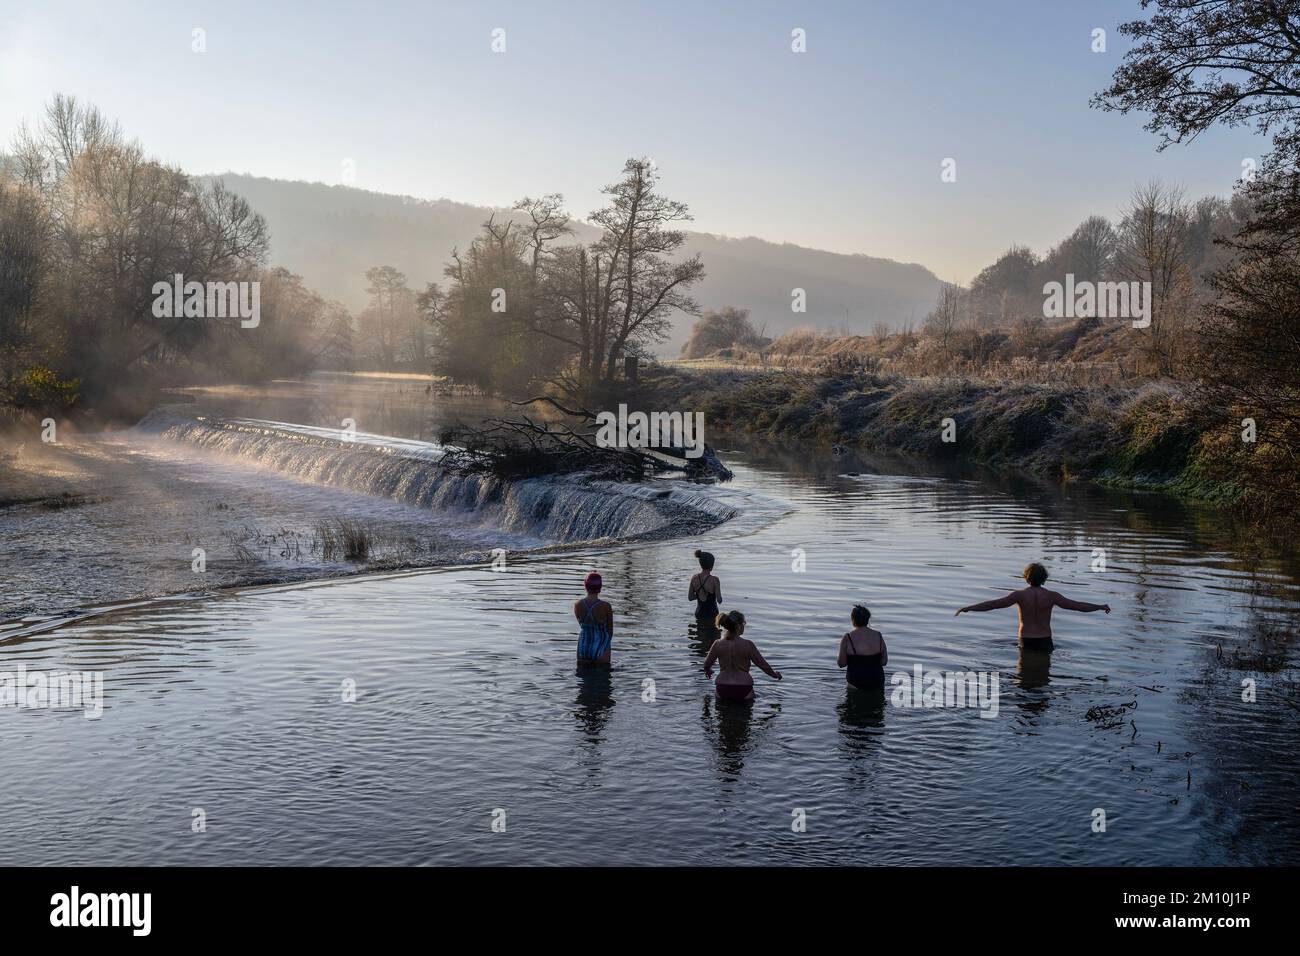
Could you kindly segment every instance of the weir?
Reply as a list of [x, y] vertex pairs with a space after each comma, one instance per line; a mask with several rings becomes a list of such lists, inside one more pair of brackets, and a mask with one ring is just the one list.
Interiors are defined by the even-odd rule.
[[669, 536], [699, 532], [737, 515], [736, 497], [672, 478], [635, 484], [596, 481], [582, 475], [549, 476], [509, 482], [489, 476], [456, 474], [440, 464], [442, 449], [436, 444], [357, 433], [354, 437], [333, 429], [248, 419], [225, 419], [187, 414], [172, 406], [155, 408], [135, 427], [138, 432], [244, 461], [299, 481], [351, 491], [438, 512], [459, 512], [484, 525], [557, 543]]

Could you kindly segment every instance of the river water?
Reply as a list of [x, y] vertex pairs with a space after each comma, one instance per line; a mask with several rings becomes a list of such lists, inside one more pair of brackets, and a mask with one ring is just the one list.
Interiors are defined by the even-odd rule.
[[[967, 474], [717, 440], [736, 481], [712, 494], [730, 517], [705, 531], [588, 543], [521, 523], [506, 530], [455, 507], [419, 505], [420, 495], [316, 474], [310, 480], [201, 443], [135, 432], [86, 437], [78, 468], [105, 461], [104, 502], [52, 512], [0, 515], [9, 621], [0, 632], [0, 670], [102, 671], [105, 703], [97, 720], [74, 710], [0, 709], [6, 797], [0, 808], [9, 864], [1228, 864], [1300, 863], [1295, 744], [1300, 715], [1293, 642], [1300, 598], [1290, 563], [1242, 543], [1222, 514], [1162, 498]], [[333, 428], [351, 416], [361, 431], [428, 442], [445, 419], [483, 411], [430, 397], [418, 383], [320, 380], [261, 389], [210, 390], [195, 396], [209, 414]], [[310, 555], [227, 560], [220, 543], [231, 526], [310, 526], [341, 509], [428, 544], [417, 562], [445, 566], [311, 580], [346, 568]], [[867, 603], [890, 648], [888, 673], [983, 672], [997, 683], [996, 706], [912, 707], [846, 689], [835, 655], [853, 603]], [[785, 680], [756, 675], [755, 703], [719, 705], [701, 671], [705, 650], [685, 596], [697, 546], [716, 553], [726, 607], [744, 610], [752, 638]], [[1018, 654], [1013, 610], [953, 617], [954, 608], [1005, 593], [1027, 560], [1042, 560], [1063, 593], [1114, 607], [1112, 615], [1057, 613], [1055, 654]], [[612, 671], [578, 671], [572, 604], [589, 569], [600, 569], [617, 616]], [[249, 573], [280, 584], [194, 589], [189, 545], [210, 541], [219, 585]], [[625, 527], [642, 532], [654, 521], [638, 511]], [[107, 599], [155, 598], [106, 608]]]

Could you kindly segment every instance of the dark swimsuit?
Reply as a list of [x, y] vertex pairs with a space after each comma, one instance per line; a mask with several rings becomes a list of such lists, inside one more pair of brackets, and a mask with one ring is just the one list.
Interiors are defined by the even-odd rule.
[[1035, 651], [1050, 652], [1054, 650], [1054, 646], [1052, 637], [1048, 636], [1046, 637], [1021, 637], [1020, 642], [1022, 649]]
[[720, 699], [731, 700], [747, 700], [754, 692], [754, 688], [752, 684], [715, 684], [715, 690], [717, 695]]
[[695, 611], [695, 615], [698, 621], [706, 622], [712, 625], [717, 619], [719, 612], [719, 606], [716, 594], [705, 590], [704, 586], [711, 575], [706, 574], [700, 581], [696, 591], [697, 606]]
[[851, 634], [844, 635], [848, 641], [847, 662], [847, 682], [859, 689], [870, 689], [883, 688], [885, 682], [882, 661], [882, 653], [867, 655], [856, 654]]

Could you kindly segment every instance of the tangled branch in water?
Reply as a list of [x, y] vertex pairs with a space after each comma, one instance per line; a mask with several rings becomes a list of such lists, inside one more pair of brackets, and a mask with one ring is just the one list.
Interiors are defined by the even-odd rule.
[[[707, 481], [728, 480], [733, 476], [706, 444], [701, 456], [693, 459], [672, 453], [679, 450], [607, 447], [598, 443], [591, 432], [576, 429], [567, 424], [542, 423], [523, 415], [518, 419], [491, 418], [476, 426], [459, 425], [443, 430], [438, 439], [445, 448], [442, 465], [458, 473], [488, 475], [507, 480], [556, 474], [583, 473], [598, 479], [618, 481], [639, 481], [656, 474], [678, 472], [693, 480]], [[569, 409], [548, 396], [514, 403], [521, 406], [544, 401], [565, 414], [582, 420], [588, 429], [595, 429], [596, 415], [585, 409]]]

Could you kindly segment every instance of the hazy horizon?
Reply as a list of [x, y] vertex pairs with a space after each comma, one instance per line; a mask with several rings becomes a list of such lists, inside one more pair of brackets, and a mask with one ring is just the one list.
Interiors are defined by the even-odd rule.
[[[445, 282], [444, 270], [454, 248], [467, 249], [490, 214], [503, 208], [467, 204], [448, 198], [428, 200], [330, 184], [282, 180], [228, 172], [217, 175], [266, 217], [270, 234], [270, 260], [302, 276], [311, 288], [359, 313], [370, 303], [366, 270], [380, 263], [398, 268], [417, 290], [432, 282]], [[878, 320], [896, 326], [927, 314], [939, 292], [939, 279], [924, 265], [876, 257], [823, 251], [751, 237], [722, 237], [688, 229], [683, 254], [701, 253], [708, 266], [693, 295], [703, 309], [746, 308], [755, 324], [777, 335], [801, 326], [866, 331]], [[693, 319], [688, 313], [675, 313], [666, 339], [652, 347], [657, 354], [675, 355], [688, 338]], [[591, 224], [575, 222], [570, 241], [593, 243], [601, 231]], [[810, 285], [807, 312], [791, 311], [791, 289]]]
[[[1137, 120], [1088, 109], [1088, 97], [1103, 87], [1127, 46], [1116, 27], [1140, 13], [1129, 0], [1105, 0], [1081, 9], [1018, 9], [1000, 2], [979, 9], [943, 1], [918, 8], [831, 3], [811, 11], [787, 2], [700, 11], [676, 2], [650, 8], [628, 3], [614, 16], [607, 5], [580, 2], [544, 12], [518, 3], [398, 5], [381, 10], [342, 7], [322, 16], [295, 2], [272, 10], [241, 2], [107, 10], [77, 1], [46, 9], [5, 9], [8, 31], [0, 41], [0, 129], [6, 145], [22, 120], [35, 121], [55, 92], [94, 103], [160, 158], [201, 176], [229, 172], [479, 206], [505, 207], [522, 195], [562, 192], [573, 215], [586, 218], [629, 155], [655, 158], [667, 193], [690, 204], [697, 232], [919, 264], [948, 281], [967, 281], [1014, 243], [1044, 251], [1089, 214], [1116, 215], [1135, 186], [1158, 177], [1193, 194], [1229, 195], [1245, 158], [1258, 158], [1261, 143], [1246, 130], [1212, 131], [1190, 146], [1161, 153]], [[940, 163], [957, 160], [957, 182], [941, 182]], [[1091, 52], [1093, 28], [1106, 29], [1106, 53]], [[793, 29], [805, 30], [806, 53], [791, 51]], [[918, 70], [916, 36], [934, 47]], [[504, 29], [505, 51], [491, 51], [495, 29]], [[206, 51], [193, 51], [198, 28]]]
[[[258, 179], [300, 185], [347, 189], [383, 197], [435, 204], [447, 203], [475, 209], [489, 209], [495, 211], [510, 212], [511, 202], [481, 203], [467, 202], [452, 196], [419, 196], [406, 193], [392, 193], [351, 184], [313, 180], [295, 180], [264, 176], [251, 171], [227, 169], [219, 172], [186, 170], [197, 178], [216, 180], [234, 177]], [[755, 240], [774, 245], [793, 245], [810, 251], [891, 261], [902, 266], [919, 266], [933, 272], [924, 262], [902, 260], [886, 255], [829, 249], [792, 242], [780, 238], [748, 234], [742, 235], [713, 232], [699, 228], [697, 223], [688, 223], [685, 231], [725, 241], [738, 241]], [[575, 212], [572, 217], [575, 222], [594, 230], [588, 214]]]

